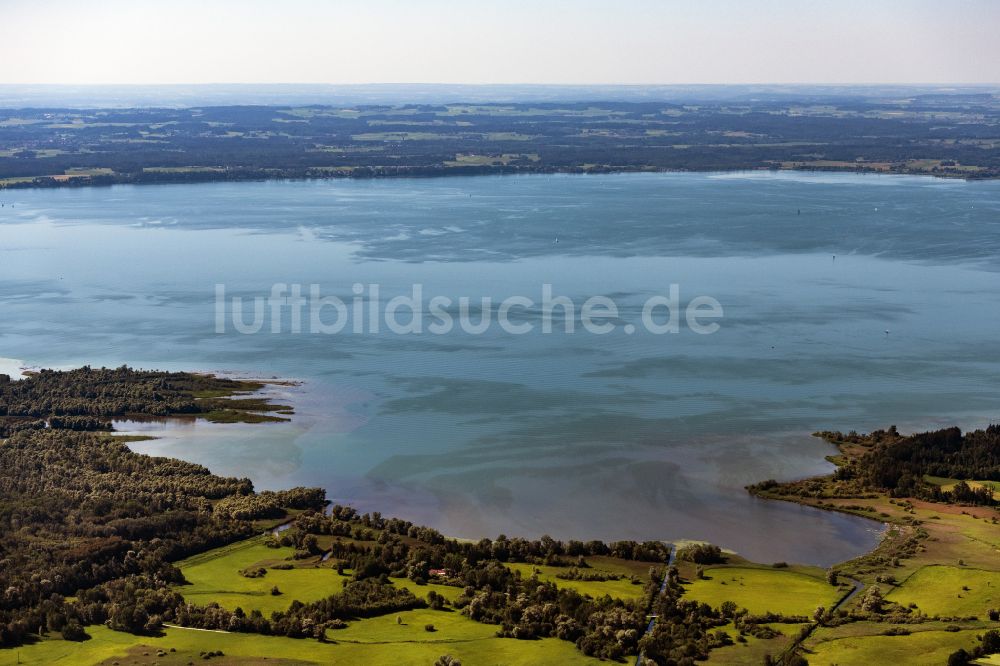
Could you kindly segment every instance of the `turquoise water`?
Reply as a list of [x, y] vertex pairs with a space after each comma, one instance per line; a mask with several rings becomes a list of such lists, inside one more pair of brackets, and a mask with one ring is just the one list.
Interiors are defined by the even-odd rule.
[[[789, 174], [643, 174], [639, 175], [492, 177], [409, 180], [231, 183], [0, 192], [0, 356], [36, 366], [115, 365], [218, 371], [301, 380], [301, 386], [275, 390], [298, 409], [291, 424], [257, 426], [151, 425], [163, 438], [136, 448], [202, 462], [218, 473], [250, 477], [260, 487], [323, 485], [333, 499], [427, 523], [461, 537], [550, 534], [563, 538], [705, 538], [757, 559], [827, 564], [854, 556], [877, 540], [875, 523], [747, 497], [742, 486], [760, 480], [824, 473], [829, 447], [808, 435], [814, 430], [984, 425], [996, 417], [1000, 269], [1000, 185], [903, 177]], [[266, 296], [275, 282], [313, 284], [350, 304], [353, 285], [379, 283], [384, 300], [422, 283], [425, 296], [527, 296], [539, 301], [543, 282], [579, 304], [592, 295], [610, 296], [621, 310], [612, 334], [563, 333], [511, 335], [494, 326], [483, 335], [396, 335], [386, 331], [330, 335], [281, 333], [215, 333], [215, 287], [224, 283], [229, 295]], [[643, 301], [678, 284], [681, 304], [703, 294], [718, 299], [725, 311], [718, 333], [653, 335], [639, 327]], [[520, 311], [518, 321], [538, 324], [538, 310]]]

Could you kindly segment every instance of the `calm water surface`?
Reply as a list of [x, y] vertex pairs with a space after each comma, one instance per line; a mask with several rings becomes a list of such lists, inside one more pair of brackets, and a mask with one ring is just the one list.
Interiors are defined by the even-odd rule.
[[[824, 473], [831, 448], [808, 435], [814, 430], [983, 425], [996, 418], [999, 401], [1000, 184], [893, 177], [728, 174], [490, 177], [422, 180], [242, 183], [0, 192], [0, 356], [38, 366], [113, 365], [225, 371], [246, 375], [300, 379], [303, 385], [274, 389], [298, 411], [289, 425], [132, 424], [163, 437], [136, 449], [202, 462], [218, 473], [251, 477], [260, 488], [321, 484], [333, 499], [415, 520], [464, 537], [549, 534], [563, 538], [708, 539], [756, 559], [829, 564], [856, 555], [877, 541], [877, 523], [747, 497], [743, 485], [760, 480]], [[678, 283], [682, 300], [711, 295], [726, 308], [721, 330], [714, 335], [637, 333], [508, 335], [494, 325], [486, 335], [319, 335], [215, 333], [214, 289], [223, 282], [230, 294], [266, 295], [274, 282], [320, 284], [324, 293], [351, 299], [353, 283], [380, 283], [384, 300], [422, 282], [425, 295], [540, 297], [542, 282], [579, 303], [595, 293], [615, 298], [624, 322], [638, 323], [642, 301]]]

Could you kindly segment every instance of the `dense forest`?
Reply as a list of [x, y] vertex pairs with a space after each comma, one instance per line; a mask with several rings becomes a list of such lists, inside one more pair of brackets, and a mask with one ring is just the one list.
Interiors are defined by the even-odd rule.
[[969, 178], [1000, 176], [1000, 98], [985, 91], [977, 94], [888, 96], [862, 95], [746, 100], [694, 100], [687, 102], [622, 101], [321, 106], [224, 106], [188, 108], [90, 109], [34, 108], [0, 110], [0, 188], [148, 182], [180, 182], [282, 178], [420, 176], [495, 173], [764, 169], [806, 169], [920, 173]]

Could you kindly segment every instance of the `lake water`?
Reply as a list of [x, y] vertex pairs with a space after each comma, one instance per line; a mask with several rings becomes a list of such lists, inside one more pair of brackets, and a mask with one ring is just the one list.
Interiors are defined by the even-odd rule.
[[[756, 559], [829, 564], [855, 555], [876, 543], [877, 523], [748, 497], [743, 485], [768, 478], [791, 478], [827, 472], [830, 447], [808, 435], [814, 430], [985, 425], [995, 417], [999, 403], [1000, 185], [907, 177], [752, 173], [489, 177], [408, 180], [230, 183], [0, 192], [0, 356], [38, 366], [109, 365], [208, 370], [301, 380], [301, 386], [275, 388], [276, 396], [297, 407], [292, 423], [242, 426], [179, 423], [135, 425], [163, 436], [136, 449], [201, 462], [217, 473], [250, 477], [260, 489], [321, 484], [332, 499], [429, 524], [456, 536], [542, 535], [564, 538], [707, 539]], [[420, 283], [426, 295], [540, 299], [542, 283], [579, 304], [594, 294], [612, 297], [621, 310], [613, 333], [563, 332], [510, 335], [494, 325], [484, 334], [300, 333], [255, 334], [215, 333], [215, 288], [223, 283], [229, 295], [268, 296], [273, 283], [315, 284], [350, 304], [353, 284], [380, 284], [383, 301]], [[726, 313], [715, 334], [624, 332], [626, 322], [639, 326], [642, 303], [678, 284], [681, 304], [701, 295], [717, 298]], [[537, 324], [538, 311], [521, 309], [518, 321]]]

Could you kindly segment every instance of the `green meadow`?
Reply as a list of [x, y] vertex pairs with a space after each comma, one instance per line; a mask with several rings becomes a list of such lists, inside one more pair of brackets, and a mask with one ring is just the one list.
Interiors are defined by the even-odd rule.
[[832, 586], [819, 576], [814, 576], [794, 570], [774, 568], [735, 567], [721, 567], [705, 568], [705, 578], [693, 580], [686, 585], [686, 597], [718, 607], [725, 601], [733, 601], [741, 608], [745, 608], [753, 614], [762, 614], [768, 611], [785, 615], [800, 615], [811, 616], [818, 606], [831, 607], [844, 594], [839, 588]]
[[[950, 491], [961, 480], [925, 475], [924, 480], [929, 483], [939, 486], [945, 491]], [[1000, 481], [978, 480], [966, 480], [965, 483], [974, 489], [983, 487], [988, 488], [1000, 494]]]
[[[560, 587], [575, 590], [580, 593], [596, 598], [608, 595], [615, 598], [628, 599], [640, 598], [644, 591], [644, 585], [633, 584], [630, 579], [624, 578], [616, 580], [599, 581], [570, 580], [557, 578], [557, 574], [568, 572], [569, 568], [519, 563], [506, 563], [507, 567], [516, 572], [520, 572], [523, 578], [529, 578], [537, 573], [539, 580], [553, 583]], [[580, 569], [582, 573], [621, 573], [595, 568]]]
[[739, 633], [731, 623], [719, 628], [734, 639], [734, 644], [712, 650], [706, 663], [727, 666], [734, 664], [763, 664], [767, 655], [779, 654], [796, 638], [803, 627], [807, 628], [808, 624], [795, 624], [772, 623], [765, 625], [779, 632], [781, 636], [770, 639], [762, 639], [747, 635], [743, 637], [745, 642], [738, 642]]
[[[293, 600], [304, 602], [316, 601], [338, 592], [342, 586], [342, 578], [328, 568], [298, 568], [279, 570], [268, 568], [275, 565], [292, 562], [293, 548], [268, 548], [259, 537], [208, 552], [179, 563], [179, 567], [190, 585], [179, 586], [178, 590], [186, 600], [199, 605], [215, 602], [230, 610], [240, 607], [245, 611], [258, 610], [268, 617], [273, 611], [285, 611]], [[247, 578], [239, 572], [244, 569], [262, 567], [268, 571], [260, 578]], [[274, 585], [280, 590], [281, 595], [271, 595]]]
[[1000, 572], [955, 566], [931, 565], [921, 568], [903, 582], [900, 587], [885, 595], [888, 600], [905, 605], [914, 604], [924, 613], [931, 616], [974, 616], [985, 618], [990, 608], [1000, 608]]
[[[181, 562], [177, 564], [190, 584], [177, 587], [186, 600], [199, 605], [215, 602], [224, 608], [232, 610], [239, 607], [247, 612], [258, 610], [267, 617], [274, 611], [285, 611], [294, 599], [305, 603], [322, 599], [339, 592], [347, 577], [338, 575], [330, 564], [319, 562], [318, 558], [292, 560], [293, 549], [289, 547], [271, 548], [265, 546], [263, 536], [252, 539], [208, 552]], [[391, 578], [392, 584], [411, 591], [416, 597], [423, 598], [432, 590], [451, 601], [461, 594], [462, 588], [431, 583], [422, 586], [406, 578]], [[244, 577], [240, 571], [259, 567], [267, 569], [266, 575], [256, 578]], [[274, 569], [269, 567], [291, 564], [296, 568], [288, 569]], [[281, 595], [271, 595], [273, 586], [278, 586]]]
[[[347, 629], [331, 633], [331, 643], [322, 643], [312, 640], [167, 628], [162, 636], [150, 637], [114, 632], [102, 626], [88, 628], [89, 640], [77, 644], [57, 639], [41, 641], [18, 649], [0, 651], [0, 665], [99, 664], [184, 664], [203, 661], [200, 653], [222, 651], [223, 655], [206, 661], [216, 666], [223, 664], [334, 664], [341, 666], [385, 664], [427, 666], [446, 653], [458, 658], [465, 664], [527, 666], [538, 663], [585, 664], [598, 662], [581, 654], [571, 643], [554, 639], [527, 641], [496, 638], [494, 627], [476, 623], [455, 613], [436, 611], [413, 611], [400, 614], [404, 623], [397, 626], [396, 615], [357, 622]], [[438, 631], [428, 632], [424, 626], [432, 622]]]
[[[947, 663], [949, 655], [960, 648], [969, 649], [977, 643], [977, 636], [983, 630], [966, 630], [954, 632], [939, 630], [922, 631], [917, 627], [909, 627], [914, 633], [903, 636], [870, 635], [826, 638], [828, 630], [820, 629], [809, 643], [809, 650], [805, 655], [811, 666], [869, 666], [873, 664], [897, 664], [909, 666], [940, 666]], [[872, 631], [881, 631], [888, 627], [872, 627]]]

